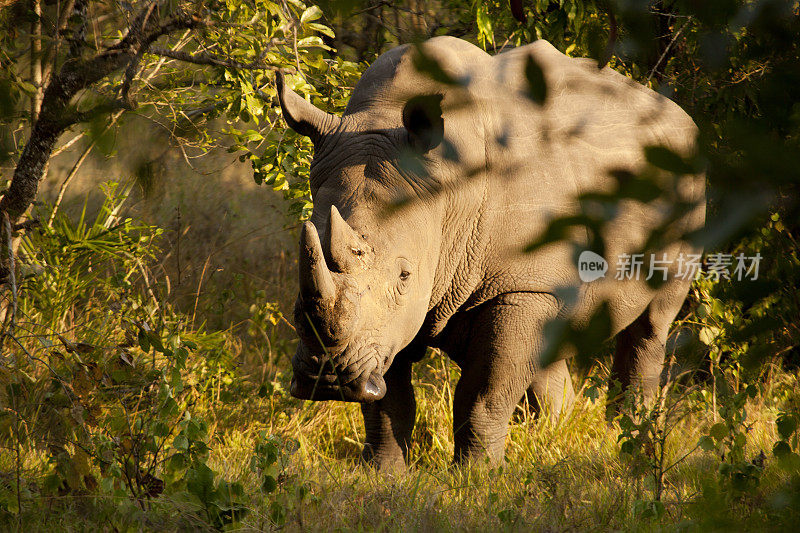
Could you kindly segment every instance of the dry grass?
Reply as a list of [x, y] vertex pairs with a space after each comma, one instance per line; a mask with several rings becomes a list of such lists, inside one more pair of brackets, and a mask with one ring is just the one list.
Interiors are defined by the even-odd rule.
[[[263, 413], [261, 421], [248, 426], [219, 428], [212, 462], [227, 478], [245, 480], [249, 494], [258, 494], [257, 483], [247, 466], [259, 430], [282, 436], [285, 441], [283, 482], [276, 498], [288, 512], [286, 530], [363, 531], [479, 531], [644, 530], [679, 529], [702, 512], [692, 505], [719, 462], [717, 457], [701, 450], [693, 452], [668, 473], [664, 515], [656, 520], [639, 517], [638, 506], [652, 499], [653, 483], [647, 472], [637, 474], [629, 459], [619, 454], [619, 426], [605, 422], [605, 406], [580, 397], [572, 413], [556, 423], [522, 417], [511, 426], [504, 465], [493, 469], [484, 463], [457, 469], [450, 467], [453, 448], [450, 408], [456, 368], [442, 356], [434, 355], [419, 364], [415, 385], [419, 403], [409, 470], [402, 474], [380, 474], [361, 464], [358, 458], [364, 434], [358, 405], [338, 403], [301, 403], [287, 398], [255, 401], [233, 408]], [[668, 445], [668, 461], [674, 461], [691, 450], [713, 421], [706, 411], [678, 421]], [[753, 426], [749, 434], [748, 457], [756, 457], [775, 442], [774, 413], [761, 402], [747, 406]], [[768, 462], [759, 490], [742, 497], [743, 506], [769, 506], [776, 486], [786, 481], [786, 473]], [[253, 498], [251, 512], [241, 525], [244, 530], [270, 529], [269, 498]], [[300, 486], [309, 491], [303, 500], [296, 493]]]

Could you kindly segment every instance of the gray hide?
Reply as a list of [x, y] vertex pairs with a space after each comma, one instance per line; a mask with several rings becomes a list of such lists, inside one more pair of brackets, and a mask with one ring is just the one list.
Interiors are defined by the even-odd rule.
[[[659, 383], [669, 325], [683, 303], [691, 282], [675, 277], [678, 253], [701, 253], [679, 238], [704, 222], [704, 178], [700, 175], [679, 177], [663, 172], [656, 177], [670, 193], [648, 204], [626, 199], [610, 214], [602, 232], [610, 268], [605, 278], [582, 284], [576, 265], [577, 249], [588, 244], [587, 230], [578, 227], [566, 239], [525, 254], [521, 249], [539, 237], [553, 218], [582, 214], [578, 194], [613, 192], [619, 184], [609, 173], [623, 168], [635, 173], [644, 167], [643, 146], [663, 145], [680, 154], [692, 154], [696, 125], [676, 104], [608, 68], [598, 70], [592, 60], [567, 58], [544, 40], [491, 57], [466, 41], [442, 36], [423, 43], [423, 50], [462, 84], [444, 85], [418, 72], [412, 63], [416, 49], [402, 45], [382, 55], [362, 76], [342, 117], [324, 113], [293, 92], [278, 78], [280, 102], [289, 126], [314, 140], [315, 152], [310, 173], [315, 212], [302, 229], [299, 272], [301, 289], [294, 314], [300, 340], [293, 362], [292, 394], [301, 399], [361, 401], [366, 427], [365, 458], [381, 467], [403, 467], [416, 411], [410, 368], [431, 346], [443, 349], [463, 371], [454, 396], [455, 461], [460, 462], [486, 453], [494, 462], [502, 457], [508, 423], [517, 403], [528, 393], [557, 413], [574, 397], [565, 359], [573, 354], [566, 348], [549, 367], [542, 362], [544, 324], [558, 317], [585, 324], [601, 303], [606, 303], [617, 345], [612, 373], [624, 385], [652, 391]], [[614, 280], [618, 255], [640, 251], [652, 229], [663, 227], [679, 202], [691, 202], [695, 207], [666, 227], [669, 244], [657, 252], [672, 261], [668, 282], [654, 290], [642, 279]], [[544, 73], [548, 95], [543, 107], [529, 99], [524, 67], [531, 54]], [[394, 211], [386, 208], [400, 201], [403, 207]]]

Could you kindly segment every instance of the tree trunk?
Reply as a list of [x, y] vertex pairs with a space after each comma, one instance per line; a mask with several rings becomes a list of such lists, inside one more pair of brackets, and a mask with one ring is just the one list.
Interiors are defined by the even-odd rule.
[[32, 10], [36, 18], [31, 24], [31, 41], [30, 64], [30, 71], [31, 83], [36, 89], [31, 99], [30, 108], [30, 124], [33, 125], [37, 120], [41, 104], [43, 88], [42, 83], [42, 24], [41, 19], [42, 13], [41, 4], [41, 0], [32, 0]]

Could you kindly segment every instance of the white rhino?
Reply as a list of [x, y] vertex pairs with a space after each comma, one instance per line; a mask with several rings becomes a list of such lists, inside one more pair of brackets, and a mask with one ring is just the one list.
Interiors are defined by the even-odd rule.
[[[290, 127], [314, 140], [315, 151], [310, 174], [315, 211], [302, 230], [299, 272], [301, 286], [294, 317], [301, 341], [293, 361], [292, 394], [301, 399], [361, 401], [366, 427], [365, 458], [380, 467], [402, 467], [416, 415], [410, 368], [431, 347], [441, 348], [462, 368], [454, 399], [455, 461], [462, 461], [487, 453], [494, 461], [502, 457], [509, 419], [526, 392], [558, 412], [574, 395], [565, 360], [574, 351], [564, 346], [553, 364], [543, 361], [545, 324], [559, 317], [583, 325], [603, 303], [618, 343], [612, 373], [624, 386], [657, 387], [662, 369], [668, 329], [684, 300], [692, 280], [676, 276], [679, 255], [701, 253], [682, 236], [704, 225], [704, 175], [660, 172], [655, 177], [664, 193], [646, 203], [629, 197], [611, 208], [578, 199], [597, 192], [597, 199], [622, 187], [620, 170], [636, 173], [646, 166], [643, 147], [659, 144], [684, 157], [693, 153], [697, 130], [690, 117], [671, 101], [608, 68], [599, 69], [593, 60], [568, 58], [544, 40], [493, 56], [460, 39], [438, 36], [417, 47], [402, 45], [380, 56], [362, 76], [342, 117], [322, 112], [291, 90], [279, 74], [278, 91], [284, 116]], [[609, 268], [604, 277], [582, 283], [576, 263], [577, 252], [590, 245], [590, 233], [578, 223], [565, 233], [567, 238], [524, 252], [525, 246], [541, 238], [554, 218], [604, 217], [600, 231]], [[639, 279], [617, 279], [617, 257], [640, 251], [654, 228], [664, 232], [656, 257], [669, 265], [666, 283], [654, 289], [645, 281], [646, 263]], [[547, 90], [544, 103], [532, 100], [525, 70], [531, 58], [540, 69]], [[417, 69], [428, 60], [443, 69], [432, 76]], [[386, 210], [402, 198], [402, 209]]]

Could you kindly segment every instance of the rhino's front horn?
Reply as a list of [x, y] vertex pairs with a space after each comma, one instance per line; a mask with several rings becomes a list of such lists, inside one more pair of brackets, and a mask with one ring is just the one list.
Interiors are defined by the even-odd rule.
[[277, 90], [284, 117], [288, 125], [295, 131], [310, 138], [315, 143], [327, 133], [335, 130], [341, 121], [340, 117], [323, 111], [304, 99], [285, 84], [284, 75], [280, 72], [276, 72], [276, 79]]
[[335, 205], [331, 205], [326, 245], [331, 259], [331, 267], [337, 271], [342, 272], [351, 271], [359, 265], [366, 266], [371, 258], [371, 249], [361, 236], [343, 219]]
[[326, 264], [318, 233], [312, 222], [308, 221], [303, 224], [301, 236], [299, 260], [299, 278], [301, 294], [304, 301], [309, 302], [315, 300], [332, 305], [336, 297], [336, 286], [331, 273]]

